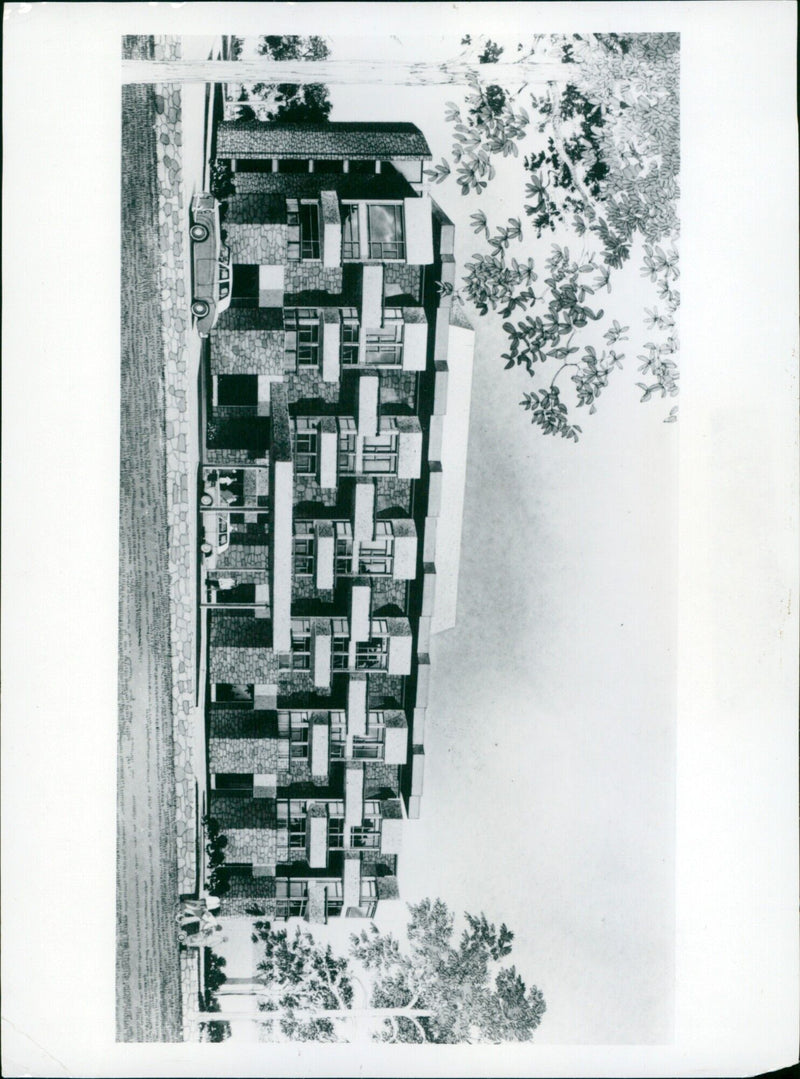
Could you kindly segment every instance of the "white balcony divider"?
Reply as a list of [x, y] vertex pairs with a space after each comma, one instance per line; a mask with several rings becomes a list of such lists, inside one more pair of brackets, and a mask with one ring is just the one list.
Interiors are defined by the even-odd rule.
[[406, 240], [406, 262], [415, 265], [427, 265], [433, 263], [432, 214], [432, 205], [429, 196], [407, 198], [404, 201], [404, 209]]

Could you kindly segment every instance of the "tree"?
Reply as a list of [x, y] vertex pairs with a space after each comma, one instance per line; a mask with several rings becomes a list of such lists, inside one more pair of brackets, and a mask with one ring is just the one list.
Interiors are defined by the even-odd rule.
[[381, 933], [375, 925], [352, 937], [352, 956], [373, 974], [372, 1005], [389, 1009], [410, 1009], [413, 1014], [387, 1014], [378, 1036], [383, 1041], [452, 1043], [530, 1041], [546, 1008], [543, 994], [534, 986], [527, 988], [514, 966], [502, 967], [499, 961], [510, 954], [513, 934], [504, 923], [498, 931], [484, 916], [465, 915], [467, 924], [456, 947], [453, 943], [453, 916], [441, 900], [426, 900], [409, 906], [411, 917], [407, 930], [408, 950], [402, 950], [398, 941], [390, 934]]
[[[452, 290], [460, 301], [469, 300], [483, 317], [491, 310], [501, 315], [509, 349], [502, 355], [507, 369], [522, 366], [542, 383], [520, 402], [543, 432], [577, 441], [582, 428], [572, 422], [557, 379], [570, 370], [574, 407], [587, 406], [591, 414], [610, 376], [626, 357], [610, 346], [626, 340], [629, 328], [614, 320], [602, 336], [590, 332], [606, 313], [585, 301], [597, 291], [612, 292], [612, 276], [626, 265], [638, 240], [642, 248], [642, 273], [654, 286], [662, 307], [645, 308], [645, 326], [662, 332], [663, 340], [644, 343], [639, 370], [648, 381], [637, 383], [644, 400], [677, 396], [675, 316], [681, 298], [674, 286], [678, 276], [679, 44], [678, 34], [596, 35], [549, 38], [548, 56], [558, 49], [566, 77], [550, 83], [543, 94], [529, 94], [533, 116], [503, 87], [470, 74], [463, 107], [449, 102], [446, 117], [453, 130], [452, 154], [426, 172], [436, 184], [454, 178], [464, 196], [483, 194], [505, 159], [517, 159], [524, 148], [522, 213], [493, 230], [481, 209], [471, 215], [475, 234], [483, 236], [489, 249], [471, 256], [461, 290]], [[534, 257], [514, 258], [509, 251], [513, 241], [522, 242], [531, 228], [537, 241], [548, 231], [562, 240], [543, 263], [547, 272], [541, 286]], [[499, 47], [489, 41], [477, 62], [492, 63]], [[580, 239], [583, 249], [578, 259], [571, 257], [566, 241]], [[534, 39], [529, 56], [537, 55], [542, 38]], [[665, 422], [673, 422], [677, 409], [673, 408]]]
[[259, 1006], [264, 1015], [265, 1030], [274, 1037], [281, 1036], [287, 1040], [332, 1042], [340, 1040], [336, 1019], [348, 1018], [352, 1006], [353, 990], [346, 959], [334, 955], [330, 946], [323, 949], [317, 945], [310, 933], [298, 927], [292, 937], [286, 929], [270, 930], [269, 923], [257, 922], [253, 941], [264, 941], [264, 957], [258, 964], [259, 979], [265, 990], [259, 994]]
[[[217, 992], [227, 979], [224, 969], [226, 962], [225, 958], [216, 954], [212, 949], [206, 947], [204, 964], [205, 976], [204, 1007], [207, 1013], [219, 1012], [220, 1008]], [[201, 1038], [210, 1042], [222, 1042], [231, 1036], [230, 1022], [216, 1020], [210, 1020], [200, 1025]]]
[[[257, 82], [245, 87], [246, 101], [264, 103], [264, 107], [256, 106], [259, 119], [287, 122], [318, 123], [327, 121], [332, 107], [327, 87], [318, 82], [308, 83], [275, 83]], [[294, 61], [316, 62], [329, 58], [330, 50], [323, 37], [317, 36], [302, 37], [298, 35], [275, 36], [270, 35], [259, 38], [258, 55], [280, 62]]]
[[[427, 900], [409, 906], [410, 917], [405, 948], [391, 934], [381, 933], [374, 925], [351, 938], [350, 956], [341, 957], [316, 942], [310, 932], [298, 927], [293, 934], [287, 929], [273, 930], [268, 922], [257, 920], [252, 941], [264, 943], [264, 956], [258, 965], [256, 992], [259, 1010], [255, 1017], [270, 1040], [349, 1041], [360, 1028], [379, 1041], [436, 1043], [530, 1041], [546, 1009], [543, 995], [534, 985], [528, 989], [514, 967], [500, 963], [510, 954], [513, 933], [503, 924], [498, 931], [484, 916], [465, 915], [466, 925], [457, 946], [453, 945], [453, 916], [443, 902]], [[242, 1019], [241, 1013], [211, 1013], [217, 1021]], [[355, 987], [361, 988], [362, 1002], [356, 1000]]]

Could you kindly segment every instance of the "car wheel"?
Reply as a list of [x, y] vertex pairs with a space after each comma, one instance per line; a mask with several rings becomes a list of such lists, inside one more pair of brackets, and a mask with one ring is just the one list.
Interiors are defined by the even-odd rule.
[[201, 242], [207, 238], [209, 234], [208, 228], [203, 223], [194, 223], [190, 229], [190, 235], [192, 239], [197, 242]]
[[200, 300], [195, 300], [191, 307], [192, 313], [196, 318], [200, 319], [206, 316], [209, 311], [209, 305], [206, 301]]

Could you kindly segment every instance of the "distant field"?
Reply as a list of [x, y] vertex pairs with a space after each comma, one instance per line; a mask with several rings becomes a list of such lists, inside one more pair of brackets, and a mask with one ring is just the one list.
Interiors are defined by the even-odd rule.
[[159, 298], [158, 208], [153, 90], [142, 86], [122, 87], [121, 288], [121, 456], [119, 641], [120, 645], [117, 820], [117, 1039], [125, 1041], [177, 1041], [183, 1037], [178, 952], [174, 918], [177, 884], [170, 636], [163, 362]]

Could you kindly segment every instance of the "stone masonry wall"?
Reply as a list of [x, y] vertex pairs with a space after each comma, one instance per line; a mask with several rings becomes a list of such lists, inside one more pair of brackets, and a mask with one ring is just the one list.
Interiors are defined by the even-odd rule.
[[287, 398], [290, 406], [302, 400], [320, 400], [328, 404], [335, 404], [339, 401], [340, 387], [340, 382], [325, 383], [321, 380], [317, 370], [311, 370], [286, 376]]
[[399, 791], [398, 778], [398, 767], [393, 765], [386, 765], [375, 762], [366, 762], [364, 770], [364, 798], [373, 798], [388, 788], [396, 795]]
[[224, 226], [227, 230], [227, 241], [231, 249], [233, 264], [282, 265], [287, 262], [287, 226], [283, 224], [250, 224], [228, 221]]
[[[267, 543], [257, 544], [234, 544], [232, 541], [227, 550], [217, 556], [217, 568], [215, 572], [220, 575], [223, 570], [240, 569], [246, 569], [254, 571], [262, 570], [267, 573], [269, 565], [269, 547]], [[268, 579], [261, 581], [254, 579], [250, 583], [269, 583]]]
[[264, 647], [242, 647], [230, 646], [226, 647], [212, 646], [209, 653], [209, 677], [212, 682], [239, 684], [273, 684], [277, 678], [277, 664], [273, 652]]
[[282, 376], [284, 367], [285, 334], [283, 330], [256, 330], [250, 331], [217, 329], [211, 339], [211, 356], [210, 363], [212, 375], [240, 374]]
[[214, 448], [206, 451], [206, 460], [208, 464], [227, 465], [261, 463], [268, 466], [269, 462], [268, 456], [261, 458], [254, 458], [249, 450], [245, 449]]
[[382, 371], [380, 378], [380, 403], [383, 407], [388, 404], [400, 404], [408, 406], [413, 412], [415, 408], [416, 396], [416, 376], [413, 372], [390, 371]]
[[314, 599], [323, 603], [332, 603], [334, 595], [333, 590], [321, 590], [316, 587], [315, 578], [312, 576], [301, 576], [293, 575], [292, 582], [292, 599], [293, 603], [304, 599]]
[[285, 271], [285, 290], [287, 294], [308, 291], [321, 291], [339, 295], [342, 291], [343, 281], [342, 267], [325, 268], [321, 262], [311, 261], [287, 261]]
[[329, 506], [335, 506], [337, 499], [337, 488], [321, 488], [313, 476], [295, 476], [293, 501], [295, 505], [300, 502], [314, 502]]
[[398, 479], [394, 477], [382, 477], [376, 481], [375, 508], [376, 513], [395, 507], [401, 507], [405, 512], [410, 512], [411, 496], [411, 485], [413, 481], [404, 479]]
[[229, 890], [220, 900], [220, 916], [244, 916], [257, 905], [263, 917], [274, 917], [276, 908], [275, 896], [276, 890], [274, 877], [250, 877], [237, 875], [229, 877]]
[[[214, 571], [209, 574], [212, 580], [221, 577], [229, 577], [235, 580], [237, 584], [244, 584], [269, 585], [269, 572], [265, 569], [252, 569], [250, 568], [242, 569], [238, 567], [232, 568], [227, 568], [224, 574]], [[226, 605], [220, 602], [219, 606], [224, 610]]]
[[404, 676], [378, 673], [370, 673], [368, 679], [368, 708], [373, 709], [379, 709], [383, 707], [386, 699], [392, 699], [398, 703], [393, 707], [399, 707], [403, 694]]
[[272, 628], [270, 620], [238, 615], [232, 612], [213, 612], [210, 619], [209, 656], [209, 677], [212, 682], [272, 684], [277, 681], [277, 664], [271, 648]]
[[391, 305], [392, 295], [403, 294], [419, 300], [420, 296], [421, 274], [422, 270], [420, 266], [389, 262], [384, 264], [384, 290], [387, 300]]
[[221, 832], [229, 839], [225, 849], [226, 861], [233, 863], [251, 862], [257, 866], [276, 862], [277, 844], [277, 824], [275, 799], [221, 795], [211, 792], [210, 815], [219, 822]]
[[209, 745], [209, 771], [231, 773], [268, 773], [277, 771], [278, 749], [279, 738], [271, 712], [232, 710], [216, 710], [211, 713]]
[[396, 605], [405, 611], [406, 587], [406, 582], [402, 580], [395, 580], [391, 578], [382, 578], [376, 577], [371, 580], [372, 609], [373, 615], [382, 607], [388, 605]]

